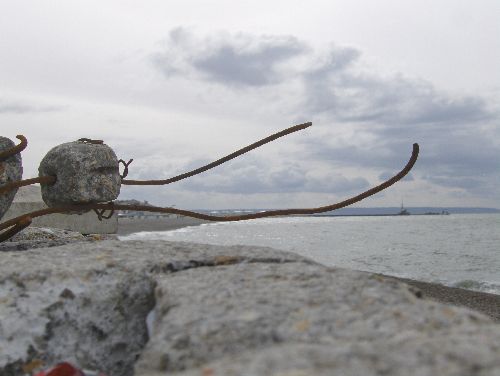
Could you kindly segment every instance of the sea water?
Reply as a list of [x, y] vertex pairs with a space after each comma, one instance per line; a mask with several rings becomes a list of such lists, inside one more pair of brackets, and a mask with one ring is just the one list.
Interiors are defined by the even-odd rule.
[[271, 247], [294, 252], [326, 265], [385, 274], [492, 293], [500, 294], [500, 214], [454, 214], [448, 215], [382, 216], [350, 217], [291, 217], [269, 218], [242, 222], [214, 223], [164, 232], [143, 232], [121, 237], [122, 240], [133, 239], [160, 239], [224, 245], [240, 244]]

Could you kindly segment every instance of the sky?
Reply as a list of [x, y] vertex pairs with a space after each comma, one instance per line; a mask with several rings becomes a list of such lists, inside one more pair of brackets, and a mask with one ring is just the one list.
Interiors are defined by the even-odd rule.
[[122, 186], [120, 199], [140, 198], [157, 205], [184, 208], [283, 208], [320, 206], [337, 202], [372, 187], [400, 170], [409, 159], [414, 141], [420, 144], [420, 158], [408, 177], [387, 190], [356, 205], [364, 207], [387, 206], [459, 206], [500, 207], [500, 2], [496, 0], [391, 0], [265, 1], [119, 0], [96, 1], [0, 0], [0, 135], [14, 139], [18, 133], [27, 136], [30, 146], [23, 152], [24, 179], [37, 176], [40, 160], [54, 146], [81, 138], [102, 139], [124, 160], [134, 159], [129, 168], [129, 179], [162, 179], [191, 170], [292, 125], [310, 121], [314, 126], [266, 145], [220, 167], [172, 185], [155, 187]]

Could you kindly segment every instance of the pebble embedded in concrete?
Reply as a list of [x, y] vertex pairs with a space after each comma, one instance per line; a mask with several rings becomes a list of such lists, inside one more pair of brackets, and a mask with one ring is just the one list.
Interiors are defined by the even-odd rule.
[[[11, 156], [5, 160], [0, 162], [0, 187], [10, 182], [21, 180], [23, 171], [21, 154], [19, 152], [18, 154]], [[1, 195], [0, 196], [0, 220], [9, 208], [15, 196], [17, 189], [16, 189]], [[15, 146], [15, 143], [10, 139], [0, 136], [0, 152], [11, 148]]]
[[117, 198], [120, 192], [121, 181], [118, 160], [113, 150], [107, 144], [98, 144], [81, 141], [76, 141], [59, 145], [50, 150], [42, 160], [39, 167], [39, 176], [55, 176], [57, 180], [52, 184], [41, 184], [42, 198], [49, 207], [69, 205], [87, 204], [112, 201]]

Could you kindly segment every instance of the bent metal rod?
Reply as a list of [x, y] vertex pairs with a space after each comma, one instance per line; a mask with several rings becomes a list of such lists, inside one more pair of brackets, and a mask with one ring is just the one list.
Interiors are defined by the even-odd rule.
[[[387, 188], [399, 181], [410, 172], [418, 158], [419, 150], [419, 145], [414, 142], [411, 156], [407, 163], [401, 171], [386, 181], [370, 189], [348, 199], [329, 205], [311, 208], [301, 208], [272, 210], [242, 215], [220, 216], [209, 215], [192, 211], [167, 207], [159, 207], [142, 205], [106, 203], [97, 203], [59, 206], [31, 212], [4, 222], [0, 224], [0, 231], [5, 230], [0, 236], [0, 242], [7, 240], [23, 229], [30, 225], [33, 218], [56, 213], [68, 213], [80, 211], [93, 210], [97, 213], [98, 219], [109, 218], [115, 210], [132, 210], [174, 214], [212, 221], [239, 221], [278, 216], [317, 214], [342, 208], [354, 204]], [[291, 127], [267, 137], [197, 169], [167, 179], [157, 180], [129, 180], [123, 179], [128, 171], [128, 166], [132, 160], [127, 163], [120, 159], [126, 168], [122, 176], [122, 184], [129, 185], [166, 185], [204, 172], [274, 140], [294, 132], [310, 127], [313, 124], [309, 122]], [[13, 182], [0, 187], [0, 194], [3, 194], [15, 188], [36, 183], [45, 184], [53, 184], [58, 177], [52, 176], [41, 176], [41, 177]], [[0, 153], [0, 161], [9, 156], [20, 152], [26, 148], [27, 139], [20, 135], [16, 137], [21, 140], [20, 144], [7, 151]], [[111, 213], [104, 217], [106, 211]]]

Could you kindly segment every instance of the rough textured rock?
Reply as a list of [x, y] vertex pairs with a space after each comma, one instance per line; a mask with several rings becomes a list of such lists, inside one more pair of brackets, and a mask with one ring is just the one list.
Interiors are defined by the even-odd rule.
[[26, 228], [11, 238], [1, 243], [0, 244], [0, 251], [19, 251], [45, 247], [52, 247], [80, 241], [96, 241], [116, 239], [116, 235], [102, 234], [97, 234], [83, 235], [79, 232], [61, 229], [30, 226]]
[[39, 167], [39, 176], [56, 176], [57, 181], [53, 184], [42, 184], [42, 197], [45, 203], [50, 207], [61, 205], [93, 203], [111, 201], [117, 198], [120, 192], [121, 180], [117, 157], [111, 148], [104, 144], [94, 144], [81, 141], [76, 141], [59, 145], [50, 150], [42, 160]]
[[[3, 161], [0, 161], [0, 186], [13, 181], [21, 180], [23, 171], [22, 164], [22, 159], [20, 153], [10, 157]], [[10, 206], [18, 189], [16, 189], [0, 196], [0, 219], [1, 219]], [[11, 148], [16, 145], [14, 142], [7, 138], [0, 136], [0, 152]]]
[[[234, 356], [229, 356], [199, 368], [168, 374], [178, 376], [222, 375], [227, 376], [327, 376], [337, 375], [348, 376], [392, 375], [396, 376], [407, 375], [429, 376], [444, 375], [471, 375], [494, 376], [498, 375], [498, 353], [491, 351], [485, 354], [482, 349], [486, 346], [491, 346], [491, 337], [484, 332], [480, 335], [490, 339], [489, 343], [480, 345], [479, 351], [470, 344], [464, 332], [457, 338], [448, 336], [427, 341], [405, 340], [394, 341], [358, 342], [352, 341], [335, 344], [311, 343], [286, 343], [240, 353]], [[168, 373], [138, 373], [136, 375], [159, 376]], [[454, 357], [461, 357], [464, 353], [468, 354], [467, 359], [458, 362]], [[457, 341], [452, 346], [449, 341]]]
[[475, 312], [419, 299], [416, 293], [401, 283], [370, 274], [321, 266], [297, 255], [265, 248], [236, 246], [227, 247], [171, 242], [106, 241], [93, 243], [79, 243], [46, 249], [0, 253], [0, 375], [21, 375], [22, 366], [38, 359], [48, 364], [64, 360], [72, 361], [82, 368], [99, 369], [113, 376], [144, 375], [334, 375], [495, 375], [500, 373], [500, 325]]
[[[158, 282], [153, 335], [136, 366], [137, 374], [170, 374], [174, 371], [196, 368], [189, 375], [202, 374], [203, 369], [213, 367], [214, 374], [279, 375], [301, 371], [305, 375], [335, 373], [353, 375], [405, 375], [410, 368], [423, 375], [470, 375], [472, 370], [479, 369], [500, 371], [500, 326], [491, 323], [487, 318], [469, 311], [420, 300], [403, 285], [382, 280], [371, 274], [296, 263], [278, 264], [269, 263], [264, 265], [245, 264], [218, 267], [211, 270], [193, 269], [163, 278]], [[285, 344], [309, 344], [311, 356], [303, 355], [292, 362], [288, 362], [291, 356]], [[245, 356], [246, 351], [253, 351], [256, 355]], [[223, 360], [210, 365], [215, 358]], [[333, 359], [325, 364], [324, 359]]]
[[282, 252], [246, 247], [224, 248], [160, 242], [134, 242], [105, 241], [90, 243], [77, 243], [51, 248], [42, 248], [21, 252], [0, 252], [0, 376], [22, 375], [23, 365], [43, 362], [46, 366], [64, 360], [71, 361], [81, 368], [105, 370], [109, 376], [128, 376], [132, 374], [135, 361], [147, 339], [146, 317], [153, 307], [155, 280], [160, 275], [174, 273], [192, 268], [244, 262], [273, 261], [291, 262], [302, 258]]

